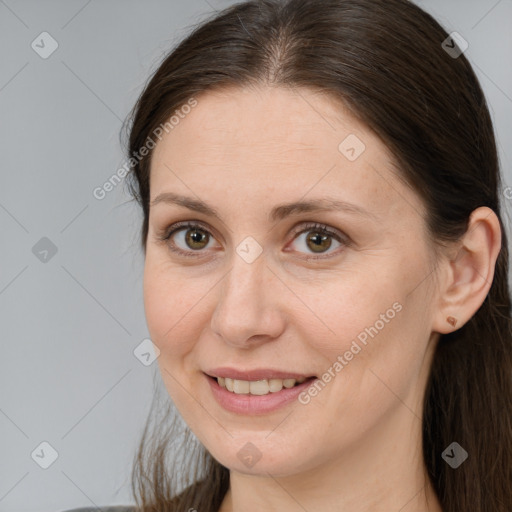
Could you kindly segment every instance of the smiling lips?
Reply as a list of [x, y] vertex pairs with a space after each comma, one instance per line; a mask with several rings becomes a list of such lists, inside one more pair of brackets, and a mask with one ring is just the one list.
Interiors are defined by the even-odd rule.
[[305, 381], [305, 377], [298, 379], [266, 379], [254, 381], [239, 380], [230, 378], [218, 377], [217, 380], [220, 386], [231, 392], [238, 394], [264, 395], [281, 391], [283, 388], [290, 388]]
[[289, 389], [295, 386], [315, 377], [289, 373], [276, 370], [264, 369], [241, 371], [230, 368], [219, 368], [206, 372], [208, 376], [216, 380], [218, 384], [221, 388], [233, 393], [240, 395], [257, 395], [261, 396], [279, 392], [284, 388]]
[[310, 386], [315, 377], [307, 377], [303, 375], [292, 375], [270, 370], [259, 370], [251, 372], [242, 372], [229, 369], [224, 369], [219, 371], [213, 371], [204, 374], [213, 397], [222, 408], [230, 412], [245, 415], [257, 415], [271, 413], [295, 402], [303, 391]]

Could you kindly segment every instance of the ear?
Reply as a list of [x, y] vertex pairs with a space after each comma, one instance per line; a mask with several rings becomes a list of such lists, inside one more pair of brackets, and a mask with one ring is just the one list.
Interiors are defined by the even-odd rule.
[[496, 261], [501, 248], [501, 229], [499, 219], [493, 210], [487, 207], [478, 207], [471, 214], [467, 231], [443, 264], [442, 280], [440, 281], [438, 303], [432, 327], [433, 331], [444, 334], [457, 330], [465, 324], [478, 310], [488, 294], [493, 280]]

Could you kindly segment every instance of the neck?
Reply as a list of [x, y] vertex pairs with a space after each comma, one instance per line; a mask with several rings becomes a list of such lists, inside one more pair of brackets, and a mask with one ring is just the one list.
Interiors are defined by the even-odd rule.
[[364, 435], [358, 443], [331, 458], [328, 464], [318, 465], [300, 473], [284, 476], [266, 474], [246, 474], [230, 471], [230, 486], [219, 512], [254, 512], [264, 510], [271, 512], [302, 512], [306, 510], [321, 510], [325, 512], [388, 512], [392, 510], [403, 512], [443, 512], [440, 504], [428, 478], [423, 459], [421, 441], [421, 420], [402, 403], [398, 403], [395, 411], [386, 421]]

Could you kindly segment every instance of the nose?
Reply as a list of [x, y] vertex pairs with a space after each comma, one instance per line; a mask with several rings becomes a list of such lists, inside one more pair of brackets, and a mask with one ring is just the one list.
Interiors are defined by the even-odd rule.
[[280, 297], [285, 297], [285, 287], [268, 267], [263, 253], [253, 263], [248, 263], [237, 254], [234, 255], [232, 268], [222, 280], [218, 288], [218, 300], [211, 319], [211, 328], [223, 341], [232, 346], [240, 348], [250, 348], [277, 338], [283, 331], [285, 324], [285, 315], [280, 303]]

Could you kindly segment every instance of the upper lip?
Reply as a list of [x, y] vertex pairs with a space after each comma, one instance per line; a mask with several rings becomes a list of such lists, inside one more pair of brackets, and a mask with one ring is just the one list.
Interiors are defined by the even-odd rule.
[[219, 377], [250, 381], [274, 379], [296, 379], [314, 377], [310, 374], [303, 374], [273, 369], [264, 369], [264, 368], [248, 370], [239, 370], [227, 367], [221, 367], [208, 370], [203, 372], [212, 377]]

